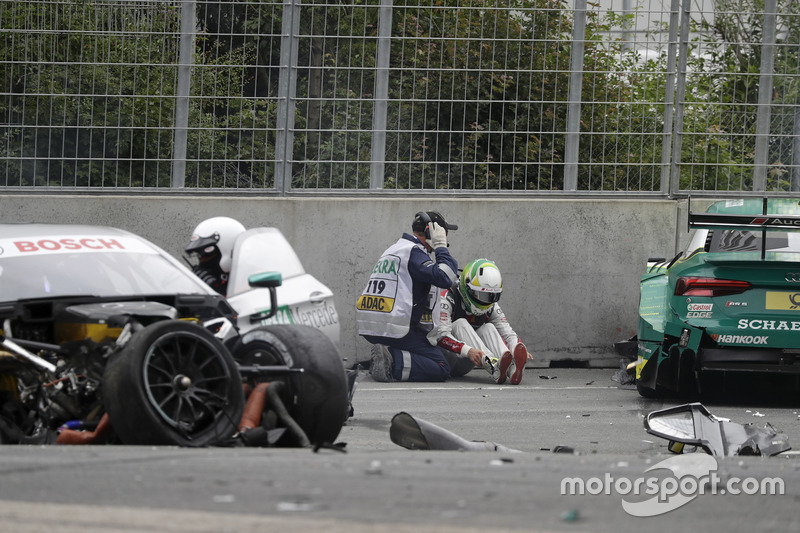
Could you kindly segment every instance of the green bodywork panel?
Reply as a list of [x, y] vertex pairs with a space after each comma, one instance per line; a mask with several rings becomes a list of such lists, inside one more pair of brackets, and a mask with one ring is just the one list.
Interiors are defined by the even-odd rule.
[[[659, 365], [669, 357], [670, 350], [692, 350], [697, 353], [705, 347], [718, 348], [751, 348], [800, 349], [800, 253], [779, 251], [753, 250], [754, 245], [740, 247], [746, 251], [707, 252], [700, 248], [667, 268], [667, 264], [649, 266], [640, 281], [637, 378], [641, 377], [644, 366], [654, 360]], [[748, 281], [751, 287], [738, 293], [710, 296], [676, 295], [676, 285], [680, 277]], [[764, 200], [754, 198], [737, 201], [725, 201], [712, 204], [707, 213], [756, 215], [762, 213]], [[800, 215], [798, 199], [769, 199], [769, 214]], [[759, 230], [752, 235], [774, 235], [766, 239], [783, 239], [785, 235], [772, 231], [763, 232]], [[796, 271], [797, 283], [788, 281]], [[675, 349], [683, 333], [684, 341]]]

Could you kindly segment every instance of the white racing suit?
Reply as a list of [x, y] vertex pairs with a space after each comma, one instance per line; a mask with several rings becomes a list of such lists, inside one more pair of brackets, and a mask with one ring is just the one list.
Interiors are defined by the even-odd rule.
[[[452, 371], [451, 376], [465, 375], [473, 366], [467, 355], [471, 347], [480, 350], [492, 361], [497, 361], [506, 352], [513, 352], [520, 341], [518, 336], [509, 323], [499, 304], [495, 303], [485, 315], [472, 315], [467, 313], [457, 286], [441, 292], [433, 313], [434, 329], [428, 334], [428, 340], [442, 349], [449, 360], [458, 359], [451, 365]], [[484, 363], [484, 369], [492, 375], [493, 367]]]

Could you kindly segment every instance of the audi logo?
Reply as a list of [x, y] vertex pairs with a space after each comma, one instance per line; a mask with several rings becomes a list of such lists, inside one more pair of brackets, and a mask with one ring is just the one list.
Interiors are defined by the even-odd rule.
[[796, 272], [790, 272], [785, 275], [785, 281], [792, 283], [800, 283], [800, 273]]

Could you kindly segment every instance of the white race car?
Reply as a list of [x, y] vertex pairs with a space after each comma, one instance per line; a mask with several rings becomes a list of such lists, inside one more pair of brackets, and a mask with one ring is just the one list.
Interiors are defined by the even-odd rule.
[[[0, 443], [113, 443], [151, 445], [203, 446], [221, 444], [305, 446], [333, 443], [349, 414], [348, 380], [341, 357], [330, 336], [338, 340], [338, 321], [329, 290], [304, 273], [288, 243], [273, 230], [250, 230], [241, 240], [231, 280], [234, 287], [230, 300], [216, 293], [182, 263], [142, 237], [116, 228], [75, 225], [30, 224], [0, 224]], [[282, 269], [288, 286], [282, 289], [280, 273], [265, 271], [272, 268]]]
[[[338, 347], [340, 339], [340, 326], [339, 317], [334, 304], [332, 291], [313, 276], [307, 273], [289, 242], [277, 228], [256, 228], [246, 231], [237, 237], [234, 245], [233, 258], [227, 291], [228, 301], [239, 314], [238, 327], [242, 333], [260, 325], [285, 324], [307, 325], [319, 329]], [[271, 318], [263, 318], [270, 309], [269, 289], [251, 287], [248, 280], [252, 275], [264, 272], [280, 272], [283, 282], [277, 289], [278, 310]]]

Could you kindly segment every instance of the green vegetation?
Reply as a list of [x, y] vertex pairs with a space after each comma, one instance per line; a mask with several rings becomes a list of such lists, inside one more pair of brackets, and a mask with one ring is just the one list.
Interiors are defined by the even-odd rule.
[[[384, 185], [386, 189], [559, 190], [563, 188], [570, 61], [574, 15], [565, 0], [395, 0], [392, 16]], [[25, 1], [0, 3], [0, 186], [107, 187], [169, 187], [172, 167], [181, 20], [178, 6], [166, 2], [97, 3], [89, 0]], [[191, 81], [185, 184], [191, 188], [274, 188], [278, 120], [282, 3], [197, 1], [197, 25]], [[379, 6], [376, 0], [354, 0], [346, 4], [319, 0], [301, 5], [291, 170], [293, 188], [368, 189], [372, 146]], [[686, 93], [680, 188], [696, 190], [751, 190], [764, 0], [716, 0], [716, 17], [695, 20]], [[626, 21], [614, 12], [601, 17], [590, 7], [586, 24], [578, 182], [580, 191], [660, 191], [666, 76], [666, 49], [646, 58], [628, 48], [615, 31]], [[800, 177], [794, 160], [800, 60], [797, 3], [780, 0], [779, 39], [775, 64], [773, 124], [768, 183], [770, 190], [799, 190]]]

